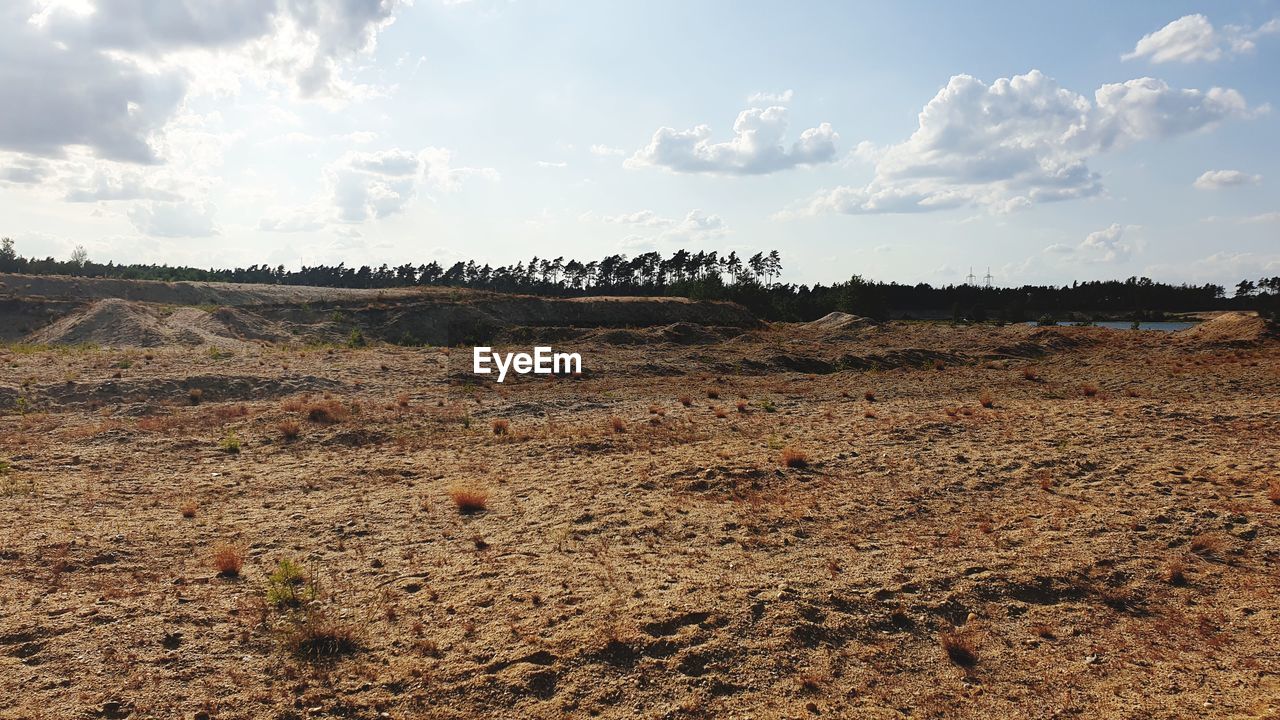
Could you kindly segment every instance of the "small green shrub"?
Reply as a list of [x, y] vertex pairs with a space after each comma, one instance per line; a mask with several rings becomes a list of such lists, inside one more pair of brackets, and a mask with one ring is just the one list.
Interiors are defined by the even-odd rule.
[[287, 558], [280, 561], [274, 571], [268, 577], [266, 596], [268, 604], [278, 607], [295, 607], [301, 604], [308, 594], [306, 586], [306, 573], [300, 565]]
[[222, 438], [219, 445], [220, 449], [224, 452], [235, 454], [241, 452], [241, 443], [237, 435], [233, 432], [230, 432]]

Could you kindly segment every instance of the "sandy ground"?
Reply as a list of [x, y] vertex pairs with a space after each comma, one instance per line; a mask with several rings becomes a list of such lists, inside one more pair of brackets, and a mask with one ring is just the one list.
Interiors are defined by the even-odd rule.
[[[1280, 600], [1276, 596], [1280, 483], [1280, 353], [1274, 340], [1234, 346], [1148, 332], [897, 324], [832, 331], [777, 327], [709, 345], [581, 346], [586, 376], [489, 384], [462, 382], [467, 350], [306, 348], [0, 349], [8, 411], [0, 419], [0, 657], [0, 718], [914, 717], [1266, 718], [1280, 715]], [[239, 576], [219, 575], [212, 556], [219, 545], [244, 554]], [[485, 510], [461, 513], [450, 490], [486, 492]], [[299, 584], [268, 578], [288, 559], [307, 577]], [[803, 468], [786, 466], [783, 453], [808, 458]]]

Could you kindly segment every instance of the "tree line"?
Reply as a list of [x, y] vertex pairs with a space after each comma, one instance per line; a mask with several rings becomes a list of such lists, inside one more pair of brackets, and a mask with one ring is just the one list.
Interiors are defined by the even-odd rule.
[[95, 263], [81, 247], [66, 260], [26, 258], [18, 254], [11, 238], [0, 239], [0, 272], [146, 280], [274, 284], [345, 288], [456, 287], [560, 297], [599, 295], [667, 296], [740, 302], [762, 318], [777, 320], [811, 320], [836, 310], [875, 318], [948, 316], [957, 321], [1081, 320], [1105, 317], [1154, 321], [1171, 312], [1219, 309], [1252, 309], [1273, 315], [1280, 307], [1280, 277], [1241, 280], [1230, 299], [1223, 285], [1172, 285], [1134, 276], [1124, 280], [1079, 282], [1066, 286], [983, 287], [967, 284], [939, 286], [874, 282], [855, 275], [843, 283], [804, 285], [779, 282], [784, 267], [777, 249], [743, 258], [736, 253], [677, 250], [668, 257], [652, 251], [629, 257], [619, 253], [583, 263], [575, 259], [538, 257], [504, 266], [463, 262], [348, 267], [344, 264], [304, 266], [296, 270], [266, 264], [224, 269], [148, 264]]

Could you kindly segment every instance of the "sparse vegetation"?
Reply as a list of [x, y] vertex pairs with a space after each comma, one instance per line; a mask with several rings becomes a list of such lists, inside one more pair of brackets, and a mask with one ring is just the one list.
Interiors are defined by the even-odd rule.
[[509, 420], [503, 419], [495, 419], [492, 423], [492, 430], [495, 435], [507, 435], [510, 428], [510, 424]]
[[1100, 393], [1100, 389], [1096, 384], [1090, 383], [1086, 383], [1081, 388], [1081, 393], [1086, 397], [1095, 397]]
[[796, 448], [791, 447], [783, 448], [780, 458], [781, 462], [785, 467], [799, 469], [808, 467], [810, 463], [810, 458], [806, 453]]
[[314, 403], [307, 407], [307, 416], [310, 421], [323, 424], [334, 424], [341, 423], [349, 419], [350, 415], [348, 408], [336, 400], [329, 399]]
[[214, 568], [219, 576], [226, 577], [239, 577], [243, 568], [245, 557], [245, 550], [239, 545], [228, 543], [219, 543], [213, 547], [212, 554]]
[[612, 432], [616, 434], [624, 433], [626, 430], [626, 423], [622, 418], [615, 416], [609, 418], [609, 427]]
[[300, 436], [301, 430], [301, 424], [293, 419], [288, 418], [278, 422], [276, 428], [286, 442], [295, 440]]
[[313, 662], [322, 662], [355, 652], [360, 646], [358, 629], [356, 625], [336, 617], [327, 609], [308, 609], [298, 621], [288, 625], [282, 636], [282, 644], [289, 653], [301, 659]]
[[472, 514], [487, 510], [488, 492], [480, 488], [468, 486], [456, 486], [449, 489], [448, 493], [450, 498], [460, 512], [464, 514]]
[[179, 506], [180, 515], [184, 518], [194, 518], [198, 511], [198, 504], [193, 500], [185, 500]]
[[963, 630], [955, 630], [942, 633], [940, 637], [940, 644], [947, 657], [954, 663], [967, 668], [976, 665], [979, 659], [976, 640], [971, 632]]
[[199, 405], [203, 398], [203, 390], [199, 388], [193, 388], [188, 391], [188, 399], [191, 405]]
[[234, 454], [241, 452], [241, 442], [234, 431], [230, 431], [222, 438], [219, 444], [219, 448], [224, 452]]
[[307, 576], [301, 565], [287, 558], [279, 561], [276, 567], [267, 579], [266, 598], [269, 605], [277, 607], [295, 607], [301, 604], [308, 594], [305, 588]]
[[990, 409], [994, 407], [994, 400], [991, 392], [987, 390], [983, 390], [979, 396], [979, 403], [984, 408]]
[[1173, 559], [1166, 563], [1163, 569], [1162, 575], [1164, 580], [1170, 584], [1178, 586], [1187, 584], [1186, 565], [1181, 559]]

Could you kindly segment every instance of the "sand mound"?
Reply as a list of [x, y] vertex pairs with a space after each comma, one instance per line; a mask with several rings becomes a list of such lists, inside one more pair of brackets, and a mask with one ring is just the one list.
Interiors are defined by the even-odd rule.
[[153, 347], [167, 345], [200, 345], [235, 346], [251, 338], [274, 339], [282, 334], [273, 331], [262, 321], [234, 311], [210, 313], [197, 308], [187, 307], [173, 310], [116, 299], [105, 299], [72, 313], [29, 335], [25, 341], [36, 344], [90, 344], [119, 347]]
[[1230, 345], [1246, 345], [1255, 344], [1266, 339], [1280, 336], [1275, 325], [1256, 315], [1242, 312], [1228, 312], [1217, 316], [1194, 327], [1177, 333], [1182, 339], [1205, 344]]
[[829, 313], [811, 322], [802, 324], [806, 331], [821, 334], [825, 336], [848, 336], [873, 325], [872, 321], [859, 315], [853, 315], [836, 311], [836, 313]]

